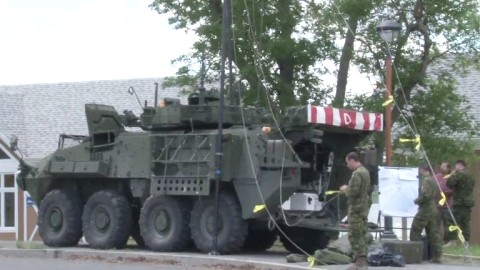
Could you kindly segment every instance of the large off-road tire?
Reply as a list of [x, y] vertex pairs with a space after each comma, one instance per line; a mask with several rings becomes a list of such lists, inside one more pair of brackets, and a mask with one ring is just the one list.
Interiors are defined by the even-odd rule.
[[141, 234], [146, 246], [150, 249], [154, 251], [170, 252], [171, 251], [182, 251], [188, 248], [190, 240], [190, 229], [189, 225], [190, 219], [190, 205], [185, 198], [169, 196], [151, 196], [144, 204], [141, 210], [139, 225]]
[[88, 200], [84, 208], [84, 212], [82, 218], [84, 235], [86, 240], [92, 248], [101, 249], [124, 248], [132, 230], [132, 211], [131, 206], [126, 197], [113, 190], [102, 190], [93, 194]]
[[135, 241], [137, 243], [138, 247], [143, 248], [145, 247], [145, 243], [142, 236], [141, 237], [139, 222], [140, 216], [140, 212], [141, 210], [139, 206], [133, 206], [132, 209], [132, 220], [133, 222], [132, 227], [131, 236]]
[[[247, 221], [242, 219], [241, 207], [236, 197], [229, 193], [219, 193], [219, 200], [218, 230], [217, 239], [217, 252], [224, 254], [234, 253], [241, 250], [247, 234]], [[214, 248], [212, 243], [214, 228], [214, 210], [215, 200], [213, 195], [205, 198], [201, 198], [195, 202], [192, 210], [190, 226], [193, 239], [197, 248], [203, 252], [210, 252]]]
[[82, 216], [83, 204], [79, 195], [65, 189], [54, 189], [45, 195], [40, 204], [38, 222], [39, 233], [44, 242], [47, 246], [58, 247], [66, 247], [76, 245], [82, 236]]
[[247, 251], [265, 251], [271, 248], [277, 239], [278, 237], [277, 232], [274, 230], [271, 231], [267, 229], [261, 230], [257, 230], [249, 229], [242, 250]]
[[304, 253], [300, 250], [291, 242], [292, 241], [304, 251], [312, 255], [316, 250], [326, 248], [329, 243], [330, 237], [323, 232], [322, 231], [305, 228], [297, 227], [293, 227], [281, 226], [282, 229], [287, 235], [290, 239], [290, 241], [279, 231], [280, 240], [284, 246], [286, 250], [292, 253]]

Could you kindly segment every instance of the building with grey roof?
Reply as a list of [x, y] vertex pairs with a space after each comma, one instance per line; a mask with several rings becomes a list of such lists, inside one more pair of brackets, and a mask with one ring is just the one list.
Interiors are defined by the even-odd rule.
[[[87, 135], [88, 132], [84, 110], [84, 103], [93, 103], [113, 105], [120, 114], [126, 109], [131, 110], [136, 114], [140, 115], [141, 109], [136, 98], [127, 93], [128, 87], [133, 86], [143, 104], [145, 99], [151, 104], [154, 99], [154, 83], [158, 82], [160, 86], [163, 78], [147, 78], [145, 79], [113, 80], [78, 82], [0, 86], [0, 132], [8, 136], [15, 135], [19, 136], [19, 147], [29, 159], [41, 158], [57, 149], [58, 135], [62, 133], [80, 135]], [[480, 121], [480, 87], [478, 83], [480, 79], [480, 71], [472, 68], [463, 74], [456, 74], [458, 94], [464, 95], [471, 105], [471, 111], [476, 120]], [[185, 104], [187, 97], [180, 88], [169, 88], [163, 89], [159, 88], [159, 98], [178, 98]], [[452, 58], [431, 68], [430, 75], [437, 70], [451, 69]], [[476, 139], [477, 149], [480, 149], [480, 132]]]
[[[0, 132], [9, 137], [15, 134], [19, 139], [19, 146], [25, 156], [31, 159], [41, 158], [55, 150], [57, 146], [59, 134], [88, 135], [88, 131], [84, 109], [84, 103], [92, 103], [113, 105], [120, 114], [125, 110], [131, 110], [138, 116], [142, 111], [136, 97], [129, 94], [127, 90], [132, 85], [142, 103], [146, 100], [153, 105], [155, 88], [154, 83], [162, 84], [162, 78], [149, 78], [143, 79], [116, 80], [39, 84], [0, 86]], [[159, 86], [159, 98], [178, 98], [185, 104], [187, 96], [183, 94], [180, 88], [171, 88], [163, 89]]]
[[[459, 60], [456, 55], [450, 55], [445, 58], [436, 62], [430, 66], [428, 72], [430, 77], [434, 78], [438, 76], [442, 76], [443, 73], [452, 74], [455, 79], [456, 85], [456, 93], [464, 97], [470, 107], [469, 112], [473, 118], [474, 126], [480, 127], [480, 70], [475, 65], [467, 67], [466, 69], [461, 68], [457, 70], [454, 68], [462, 65], [462, 59]], [[479, 129], [473, 139], [477, 150], [480, 150], [480, 131]]]
[[[456, 79], [457, 83], [457, 93], [464, 96], [468, 102], [471, 107], [470, 112], [476, 122], [478, 128], [480, 121], [480, 70], [471, 68], [463, 74], [459, 74]], [[474, 138], [476, 147], [476, 150], [480, 150], [480, 130], [477, 130], [477, 134]]]

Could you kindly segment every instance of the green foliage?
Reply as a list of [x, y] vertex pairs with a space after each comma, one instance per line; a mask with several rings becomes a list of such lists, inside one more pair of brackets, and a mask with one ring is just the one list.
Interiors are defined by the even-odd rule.
[[[415, 152], [415, 143], [399, 143], [398, 138], [414, 138], [417, 131], [421, 136], [422, 144], [428, 156], [433, 163], [461, 158], [466, 159], [473, 159], [473, 144], [471, 140], [476, 128], [473, 124], [474, 120], [470, 116], [470, 107], [464, 98], [455, 93], [456, 83], [452, 76], [458, 76], [470, 68], [478, 68], [479, 57], [476, 53], [480, 47], [478, 40], [480, 36], [478, 2], [473, 0], [455, 1], [411, 1], [395, 0], [386, 2], [372, 11], [381, 18], [393, 18], [402, 23], [403, 31], [397, 43], [389, 48], [395, 56], [394, 96], [398, 107], [394, 108], [393, 149], [412, 153], [412, 155], [398, 154], [393, 155], [395, 165], [416, 165], [423, 161], [423, 156]], [[380, 20], [377, 16], [366, 16], [362, 24], [365, 31], [358, 39], [361, 44], [357, 51], [354, 62], [362, 72], [383, 77], [384, 71], [382, 60], [386, 44], [379, 40], [375, 28]], [[347, 105], [353, 105], [358, 108], [382, 111], [381, 104], [386, 98], [381, 97], [382, 102], [377, 102], [378, 98], [371, 98], [363, 96], [351, 100]], [[369, 140], [377, 145], [383, 145], [383, 138], [377, 135]], [[414, 122], [416, 131], [412, 131], [410, 127]], [[405, 112], [405, 119], [400, 112]], [[430, 68], [433, 63], [436, 67]], [[434, 70], [440, 71], [434, 74]]]
[[[417, 88], [408, 106], [404, 108], [404, 114], [394, 126], [392, 137], [394, 153], [393, 157], [395, 166], [416, 166], [425, 161], [425, 156], [421, 153], [425, 150], [430, 161], [434, 164], [438, 164], [444, 161], [454, 161], [460, 159], [471, 161], [475, 160], [472, 138], [476, 133], [475, 121], [469, 112], [471, 108], [466, 99], [455, 92], [456, 84], [453, 74], [446, 72], [440, 72], [430, 79], [426, 80], [424, 88]], [[360, 95], [349, 98], [346, 107], [357, 110], [383, 111], [382, 104], [385, 100], [383, 93], [371, 96], [367, 95]], [[423, 149], [418, 153], [415, 148], [416, 144], [412, 142], [402, 143], [398, 142], [400, 138], [414, 139], [417, 132], [420, 135]], [[375, 134], [363, 143], [383, 146], [384, 138], [382, 134]], [[404, 96], [397, 96], [396, 99], [402, 99]]]
[[162, 85], [163, 88], [173, 87], [177, 86], [182, 88], [182, 89], [185, 93], [194, 91], [197, 83], [197, 79], [198, 79], [196, 75], [191, 73], [191, 70], [187, 67], [186, 66], [181, 68], [177, 71], [176, 76], [168, 77], [164, 78]]
[[[422, 144], [429, 157], [431, 162], [438, 164], [445, 160], [452, 161], [459, 159], [471, 160], [474, 156], [474, 146], [471, 140], [476, 133], [476, 128], [474, 120], [469, 113], [470, 107], [466, 99], [455, 92], [456, 83], [451, 73], [441, 73], [434, 80], [433, 78], [426, 81], [427, 88], [418, 89], [411, 101], [411, 107], [407, 110], [406, 115], [412, 115], [412, 119], [416, 126], [408, 126], [404, 120], [397, 123], [401, 131], [395, 137], [395, 142], [394, 147], [408, 149], [414, 151], [414, 144], [399, 143], [397, 138], [411, 138], [415, 133], [412, 129], [416, 130], [421, 137]], [[415, 156], [410, 162], [418, 163], [424, 158], [421, 156]], [[397, 164], [402, 164], [402, 157], [397, 155]]]
[[[331, 88], [322, 86], [321, 75], [328, 71], [321, 65], [322, 60], [332, 57], [335, 46], [333, 39], [314, 35], [314, 30], [309, 18], [315, 15], [310, 8], [316, 4], [305, 1], [283, 0], [264, 1], [254, 1], [232, 0], [233, 24], [232, 33], [235, 46], [233, 61], [236, 68], [236, 76], [247, 81], [249, 90], [246, 92], [245, 103], [252, 103], [258, 100], [264, 101], [266, 92], [277, 102], [279, 108], [300, 103], [305, 104], [307, 100], [312, 100], [317, 103], [324, 104], [327, 95], [331, 92]], [[199, 41], [194, 44], [194, 51], [208, 54], [207, 58], [216, 68], [220, 67], [219, 58], [214, 56], [219, 54], [220, 48], [221, 22], [221, 0], [201, 1], [192, 0], [176, 1], [155, 0], [150, 6], [160, 13], [167, 13], [171, 15], [170, 23], [179, 29], [184, 29], [195, 32], [199, 37]], [[184, 57], [198, 59], [202, 54], [198, 53]], [[186, 64], [191, 68], [196, 66]]]
[[[416, 133], [409, 130], [401, 112], [405, 111], [412, 116], [428, 155], [435, 162], [448, 158], [466, 157], [472, 150], [471, 137], [474, 130], [468, 107], [462, 98], [454, 93], [455, 85], [452, 74], [460, 74], [470, 68], [479, 68], [480, 30], [480, 19], [479, 4], [477, 0], [414, 0], [333, 0], [329, 1], [293, 0], [250, 1], [246, 0], [232, 0], [233, 22], [232, 32], [234, 45], [233, 58], [236, 79], [246, 81], [247, 88], [243, 101], [248, 104], [258, 101], [264, 103], [267, 94], [279, 108], [310, 102], [322, 105], [333, 99], [332, 86], [326, 78], [345, 73], [338, 70], [343, 41], [348, 31], [353, 30], [355, 34], [354, 52], [346, 60], [367, 76], [383, 82], [385, 72], [383, 61], [387, 52], [393, 53], [395, 66], [394, 81], [394, 96], [398, 106], [393, 111], [394, 130], [396, 134], [394, 146], [413, 149], [413, 144], [398, 144], [398, 137], [414, 137]], [[194, 32], [199, 38], [190, 54], [176, 59], [184, 64], [175, 78], [167, 80], [167, 84], [190, 85], [192, 90], [199, 80], [200, 60], [205, 58], [208, 65], [205, 77], [211, 81], [218, 81], [222, 0], [199, 1], [195, 0], [155, 0], [150, 6], [160, 13], [170, 14], [170, 23], [176, 28]], [[401, 23], [403, 30], [397, 42], [389, 46], [382, 41], [375, 29], [379, 22], [386, 18], [395, 20]], [[383, 111], [382, 103], [386, 99], [382, 95], [366, 95], [347, 98], [344, 106], [362, 110]], [[454, 55], [456, 59], [448, 64], [449, 70], [433, 80], [427, 72], [430, 66]], [[412, 164], [419, 162], [416, 156], [408, 157], [395, 155], [395, 165]], [[370, 143], [383, 148], [383, 136], [378, 134], [369, 139]], [[325, 63], [335, 63], [333, 67]], [[347, 23], [355, 29], [349, 29]]]

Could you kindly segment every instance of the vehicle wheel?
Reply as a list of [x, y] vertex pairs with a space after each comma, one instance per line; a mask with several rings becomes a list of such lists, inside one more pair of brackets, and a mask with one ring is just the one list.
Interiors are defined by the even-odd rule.
[[133, 222], [132, 227], [131, 236], [135, 241], [137, 243], [138, 247], [143, 248], [145, 247], [145, 243], [141, 235], [140, 230], [139, 222], [140, 216], [140, 211], [141, 211], [139, 206], [135, 206], [133, 207], [132, 208], [132, 220]]
[[[294, 243], [307, 253], [312, 254], [317, 250], [326, 248], [329, 243], [330, 238], [322, 231], [305, 228], [297, 227], [290, 227], [282, 226], [282, 230]], [[304, 253], [300, 250], [279, 231], [280, 240], [284, 246], [286, 250], [292, 253]]]
[[121, 248], [125, 247], [132, 229], [132, 212], [131, 205], [125, 197], [115, 191], [109, 190], [102, 190], [93, 194], [88, 200], [85, 206], [82, 218], [84, 235], [86, 240], [92, 248], [100, 249]]
[[[219, 193], [219, 200], [218, 230], [217, 235], [217, 252], [224, 254], [232, 253], [241, 250], [247, 234], [247, 221], [242, 219], [241, 208], [237, 199], [232, 194], [226, 193]], [[203, 252], [208, 252], [212, 251], [213, 245], [212, 243], [214, 227], [214, 210], [215, 200], [213, 195], [205, 198], [201, 198], [195, 202], [192, 210], [190, 226], [193, 239], [197, 248]]]
[[189, 203], [181, 198], [169, 196], [153, 196], [146, 201], [141, 210], [140, 219], [140, 231], [147, 247], [154, 251], [160, 251], [164, 252], [175, 251], [182, 251], [187, 248], [190, 240], [190, 230], [189, 226], [190, 218], [190, 210]]
[[249, 230], [244, 243], [242, 250], [249, 251], [265, 251], [271, 248], [277, 239], [277, 233], [275, 230], [271, 231], [267, 229], [265, 230]]
[[38, 220], [39, 234], [47, 246], [58, 247], [62, 247], [75, 246], [82, 236], [82, 214], [83, 204], [80, 197], [76, 194], [63, 189], [55, 189], [46, 194], [40, 204]]

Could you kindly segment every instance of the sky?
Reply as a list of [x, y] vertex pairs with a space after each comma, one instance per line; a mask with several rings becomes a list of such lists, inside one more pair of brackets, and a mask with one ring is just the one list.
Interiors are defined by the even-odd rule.
[[148, 7], [153, 0], [6, 0], [0, 0], [0, 85], [43, 83], [161, 77], [174, 75], [176, 68], [171, 65], [170, 61], [178, 56], [188, 53], [196, 36], [172, 28], [168, 23], [168, 17], [157, 13]]
[[[158, 14], [147, 6], [154, 0], [0, 0], [0, 85], [10, 85], [46, 83], [162, 77], [174, 75], [178, 67], [172, 65], [170, 61], [181, 55], [188, 53], [196, 38], [195, 34], [175, 29], [168, 22], [168, 16]], [[355, 86], [355, 93], [371, 92], [374, 87], [370, 81], [352, 68], [347, 89], [348, 94], [352, 92], [351, 86]], [[335, 79], [331, 78], [329, 84], [335, 84]]]

